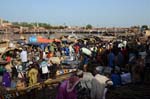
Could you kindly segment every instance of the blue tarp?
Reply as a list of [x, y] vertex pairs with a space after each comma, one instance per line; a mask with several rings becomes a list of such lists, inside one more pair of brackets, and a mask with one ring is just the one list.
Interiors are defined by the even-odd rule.
[[28, 39], [30, 43], [34, 43], [37, 42], [37, 37], [35, 36], [30, 36], [29, 39]]

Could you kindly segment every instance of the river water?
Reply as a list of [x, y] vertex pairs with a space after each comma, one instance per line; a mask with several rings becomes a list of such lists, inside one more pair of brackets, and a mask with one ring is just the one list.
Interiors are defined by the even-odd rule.
[[[57, 38], [61, 37], [63, 35], [71, 35], [71, 33], [62, 33], [48, 34], [43, 33], [37, 34], [18, 34], [12, 33], [9, 33], [5, 34], [0, 34], [0, 41], [3, 40], [11, 40], [20, 39], [21, 37], [25, 37], [23, 38], [28, 39], [30, 36], [35, 35], [44, 37]], [[79, 37], [83, 37], [88, 35], [92, 35], [87, 33], [83, 33], [85, 34], [75, 34]], [[93, 35], [99, 35], [97, 34], [91, 34]]]

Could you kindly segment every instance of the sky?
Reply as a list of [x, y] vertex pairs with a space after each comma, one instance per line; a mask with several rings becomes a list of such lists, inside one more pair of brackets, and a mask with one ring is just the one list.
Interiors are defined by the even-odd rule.
[[150, 25], [150, 0], [0, 0], [0, 18], [13, 22], [15, 21], [22, 22], [43, 22], [48, 23], [52, 25], [58, 25], [77, 26], [84, 26], [88, 24], [99, 27], [115, 27], [113, 26], [126, 27], [136, 25]]

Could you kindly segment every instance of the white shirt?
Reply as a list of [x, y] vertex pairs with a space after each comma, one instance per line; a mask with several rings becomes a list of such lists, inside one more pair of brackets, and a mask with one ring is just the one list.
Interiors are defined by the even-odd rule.
[[46, 59], [46, 54], [47, 53], [43, 52], [43, 59]]
[[40, 68], [42, 69], [42, 74], [45, 74], [49, 72], [48, 67], [48, 63], [44, 61], [40, 64]]
[[21, 61], [23, 62], [27, 62], [27, 51], [22, 51], [20, 54]]
[[127, 43], [127, 41], [123, 41], [124, 46], [126, 47]]
[[[106, 85], [107, 87], [106, 81], [110, 79], [106, 78], [108, 77], [98, 74], [92, 79], [91, 86], [92, 84], [91, 93], [91, 98], [94, 99], [104, 99], [105, 95], [104, 97], [105, 89]], [[112, 84], [112, 81], [109, 82]]]
[[71, 44], [69, 47], [69, 51], [72, 52], [73, 52], [73, 49]]

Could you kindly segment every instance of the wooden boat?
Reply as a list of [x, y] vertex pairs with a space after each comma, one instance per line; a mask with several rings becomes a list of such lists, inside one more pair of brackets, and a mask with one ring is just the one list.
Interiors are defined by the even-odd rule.
[[[7, 99], [5, 98], [9, 99], [13, 99], [20, 96], [24, 95], [28, 95], [26, 94], [28, 93], [32, 90], [42, 90], [42, 89], [46, 87], [44, 86], [52, 86], [57, 84], [57, 85], [64, 80], [69, 78], [72, 74], [76, 72], [76, 70], [72, 70], [71, 72], [67, 72], [63, 74], [59, 75], [57, 75], [56, 79], [49, 79], [43, 82], [37, 83], [31, 86], [26, 87], [21, 89], [20, 87], [20, 89], [14, 88], [16, 89], [12, 89], [8, 88], [9, 89], [0, 88], [1, 89], [3, 90], [0, 90], [1, 94], [0, 92], [0, 99]], [[5, 93], [2, 93], [3, 92]]]

